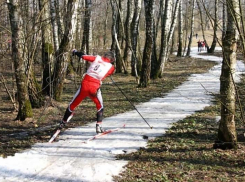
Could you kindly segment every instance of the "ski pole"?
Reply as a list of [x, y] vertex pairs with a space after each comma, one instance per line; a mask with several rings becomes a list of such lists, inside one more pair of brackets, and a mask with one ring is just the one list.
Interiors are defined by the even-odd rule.
[[152, 129], [153, 127], [149, 125], [149, 124], [146, 120], [137, 109], [134, 105], [128, 98], [121, 89], [115, 82], [112, 77], [111, 75], [110, 77], [113, 83], [121, 92], [133, 107], [138, 113], [145, 122], [145, 124], [146, 122], [148, 126]]

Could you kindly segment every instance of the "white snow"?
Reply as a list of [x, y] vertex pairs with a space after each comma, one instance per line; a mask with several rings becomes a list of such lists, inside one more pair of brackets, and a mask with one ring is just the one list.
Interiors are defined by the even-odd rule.
[[[95, 122], [83, 127], [69, 129], [61, 134], [59, 142], [51, 143], [37, 143], [31, 149], [18, 153], [14, 156], [5, 158], [0, 158], [0, 182], [14, 182], [18, 181], [23, 182], [49, 182], [53, 181], [66, 182], [102, 182], [113, 181], [112, 176], [117, 175], [124, 170], [123, 166], [127, 165], [127, 161], [119, 160], [115, 160], [115, 155], [127, 152], [131, 152], [135, 151], [141, 147], [146, 147], [148, 141], [142, 138], [145, 135], [151, 138], [162, 135], [171, 125], [171, 123], [176, 122], [211, 104], [212, 94], [219, 92], [219, 82], [221, 63], [222, 59], [212, 56], [197, 55], [197, 48], [193, 48], [191, 55], [194, 57], [208, 59], [219, 63], [206, 73], [202, 74], [192, 74], [187, 81], [162, 98], [156, 98], [152, 99], [148, 102], [140, 104], [136, 106], [139, 111], [153, 128], [151, 130], [135, 110], [120, 114], [104, 119], [104, 128], [111, 129], [121, 127], [126, 124], [125, 128], [84, 144], [83, 142], [95, 134]], [[239, 61], [237, 65], [237, 75], [244, 71], [244, 67], [243, 63]], [[239, 75], [235, 79], [239, 81]]]

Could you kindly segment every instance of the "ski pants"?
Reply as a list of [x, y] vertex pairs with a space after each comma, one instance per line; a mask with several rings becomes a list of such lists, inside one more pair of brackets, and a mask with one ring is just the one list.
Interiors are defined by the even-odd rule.
[[103, 111], [103, 101], [100, 88], [100, 83], [84, 80], [83, 80], [80, 87], [76, 93], [68, 108], [70, 112], [73, 112], [78, 105], [87, 97], [88, 97], [96, 104], [97, 112], [97, 122], [102, 121]]

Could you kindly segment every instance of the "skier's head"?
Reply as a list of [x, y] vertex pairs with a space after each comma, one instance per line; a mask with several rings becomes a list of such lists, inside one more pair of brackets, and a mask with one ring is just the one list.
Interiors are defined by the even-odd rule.
[[105, 53], [104, 53], [103, 57], [105, 57], [109, 59], [111, 63], [114, 63], [115, 59], [115, 55], [113, 51], [109, 51]]

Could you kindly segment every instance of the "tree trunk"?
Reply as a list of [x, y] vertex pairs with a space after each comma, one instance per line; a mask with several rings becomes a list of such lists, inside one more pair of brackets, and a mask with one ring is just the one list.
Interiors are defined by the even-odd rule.
[[56, 17], [57, 12], [56, 14], [55, 10], [56, 10], [55, 6], [55, 2], [54, 1], [56, 0], [50, 0], [50, 8], [51, 20], [52, 30], [53, 38], [54, 52], [56, 52], [57, 51], [59, 46], [58, 31], [58, 27]]
[[104, 21], [104, 25], [103, 40], [103, 49], [106, 49], [107, 37], [107, 33], [108, 21], [109, 7], [109, 2], [106, 2], [106, 16]]
[[182, 50], [183, 52], [183, 21], [182, 6], [182, 0], [180, 0], [179, 9], [179, 20], [178, 33], [179, 37], [178, 35], [178, 46], [177, 57], [182, 57], [183, 53]]
[[203, 10], [202, 12], [201, 7], [199, 1], [200, 0], [197, 0], [197, 5], [199, 10], [201, 25], [201, 27], [203, 39], [205, 43], [205, 45], [207, 48], [208, 49], [209, 48], [208, 41], [207, 43], [204, 31], [203, 14]]
[[194, 14], [195, 4], [195, 0], [192, 0], [192, 6], [191, 21], [191, 31], [189, 37], [188, 41], [189, 39], [187, 50], [187, 52], [186, 56], [190, 56], [191, 48], [192, 41], [194, 28]]
[[160, 66], [158, 67], [158, 71], [156, 73], [158, 77], [162, 77], [165, 65], [165, 63], [167, 59], [166, 54], [167, 56], [167, 47], [169, 43], [168, 41], [168, 37], [170, 30], [171, 23], [172, 11], [172, 0], [166, 0], [165, 3], [164, 15], [161, 20], [162, 22], [162, 31], [161, 42], [160, 51], [159, 60]]
[[56, 62], [53, 75], [53, 79], [52, 79], [54, 83], [53, 85], [54, 95], [54, 99], [60, 101], [63, 90], [63, 86], [66, 74], [66, 72], [68, 64], [68, 58], [69, 58], [67, 53], [69, 50], [68, 51], [70, 40], [71, 42], [72, 37], [71, 33], [73, 32], [72, 30], [73, 26], [72, 21], [73, 13], [77, 10], [73, 9], [77, 6], [75, 6], [76, 1], [74, 0], [68, 0], [67, 7], [67, 11], [64, 17], [66, 22], [65, 30], [59, 49], [55, 54]]
[[128, 0], [127, 5], [127, 14], [125, 24], [125, 42], [126, 46], [125, 44], [124, 55], [124, 61], [128, 66], [129, 62], [131, 50], [130, 51], [131, 45], [131, 33], [130, 28], [133, 17], [133, 0]]
[[124, 33], [123, 19], [122, 10], [122, 5], [123, 1], [121, 0], [118, 2], [117, 0], [113, 0], [115, 1], [118, 13], [117, 13], [116, 28], [117, 33], [116, 40], [116, 73], [122, 73], [123, 70], [121, 69], [124, 69], [124, 73], [126, 74], [128, 73], [126, 67], [125, 63], [122, 56], [122, 51], [123, 45], [124, 39], [123, 41]]
[[[238, 0], [227, 0], [227, 16], [228, 20], [227, 29], [223, 43], [223, 58], [221, 74], [220, 81], [220, 87], [221, 109], [221, 118], [219, 127], [218, 132], [218, 138], [220, 142], [224, 142], [221, 145], [223, 149], [232, 148], [237, 148], [237, 136], [235, 124], [235, 86], [234, 79], [236, 63], [236, 53], [237, 49], [238, 33], [236, 25], [236, 20], [240, 20], [238, 16], [239, 12]], [[217, 147], [217, 143], [216, 145], [215, 147]]]
[[170, 27], [170, 31], [168, 37], [168, 44], [167, 49], [168, 47], [167, 52], [167, 58], [169, 57], [170, 49], [171, 46], [172, 48], [171, 44], [174, 45], [172, 44], [173, 40], [174, 32], [177, 21], [177, 17], [179, 10], [179, 6], [180, 0], [176, 0], [175, 5], [175, 6], [172, 18], [172, 22]]
[[91, 13], [92, 13], [91, 10], [92, 4], [91, 0], [86, 0], [85, 3], [85, 13], [84, 24], [83, 39], [81, 49], [81, 51], [86, 52], [86, 54], [90, 54], [91, 50], [89, 49], [91, 49], [91, 45], [92, 39], [91, 41], [92, 34], [92, 30]]
[[151, 59], [153, 44], [153, 32], [154, 14], [154, 10], [155, 0], [144, 0], [145, 10], [145, 14], [146, 32], [146, 40], [145, 44], [143, 57], [142, 64], [142, 68], [140, 82], [139, 86], [142, 87], [146, 87], [148, 86], [150, 81], [151, 65]]
[[222, 25], [222, 42], [225, 36], [226, 28], [227, 28], [226, 25], [226, 14], [227, 16], [226, 7], [227, 7], [226, 4], [226, 0], [224, 0], [223, 6], [223, 10]]
[[21, 15], [20, 17], [19, 1], [17, 0], [8, 0], [7, 2], [8, 6], [12, 36], [12, 58], [14, 62], [15, 72], [16, 82], [17, 86], [17, 90], [19, 107], [18, 114], [16, 119], [19, 120], [23, 121], [24, 120], [28, 117], [32, 117], [33, 113], [32, 114], [32, 109], [28, 94], [28, 90], [27, 79], [25, 72], [26, 72], [24, 59], [23, 58], [23, 24], [22, 26], [23, 21]]
[[158, 77], [158, 75], [156, 74], [158, 70], [159, 63], [157, 57], [157, 41], [158, 33], [159, 23], [164, 14], [163, 12], [165, 11], [163, 11], [164, 3], [166, 1], [162, 0], [160, 2], [159, 12], [157, 18], [156, 25], [154, 22], [153, 33], [154, 31], [153, 42], [153, 49], [151, 61], [151, 79], [157, 79]]
[[117, 37], [116, 22], [118, 14], [116, 10], [116, 6], [114, 2], [113, 4], [113, 0], [110, 0], [110, 2], [112, 10], [112, 20], [111, 35], [112, 37], [111, 50], [115, 52], [116, 48]]
[[131, 42], [133, 53], [132, 51], [131, 66], [131, 75], [134, 76], [138, 77], [138, 72], [137, 67], [138, 59], [137, 54], [138, 56], [137, 46], [138, 42], [139, 26], [139, 22], [141, 10], [142, 0], [135, 0], [135, 5], [134, 14], [131, 26], [131, 33], [132, 37]]
[[[41, 20], [42, 24], [41, 24], [42, 50], [42, 58], [43, 74], [43, 78], [42, 91], [44, 95], [46, 95], [50, 96], [50, 85], [51, 81], [50, 68], [50, 60], [51, 60], [50, 56], [53, 52], [53, 43], [52, 45], [49, 39], [50, 35], [48, 30], [50, 30], [50, 26], [49, 26], [47, 21], [49, 16], [48, 15], [48, 0], [39, 0], [39, 7], [41, 15]], [[52, 22], [52, 18], [51, 16], [51, 20]]]
[[[63, 9], [63, 12], [60, 12], [60, 4], [59, 0], [54, 0], [54, 6], [56, 9], [55, 8], [56, 15], [56, 19], [58, 27], [58, 34], [59, 42], [61, 42], [64, 32], [63, 27], [64, 27], [63, 25], [63, 21], [61, 20], [61, 16], [59, 15], [63, 14], [64, 11]], [[64, 2], [65, 4], [65, 1]]]
[[218, 21], [217, 23], [218, 19], [218, 15], [217, 17], [218, 13], [218, 0], [215, 0], [215, 10], [214, 14], [215, 14], [214, 20], [213, 33], [213, 40], [211, 46], [208, 50], [208, 53], [214, 53], [215, 48], [217, 43], [217, 35]]
[[[172, 1], [170, 0], [171, 1], [166, 2], [164, 19], [163, 17], [162, 22], [163, 20], [162, 29], [162, 34], [161, 45], [160, 56], [159, 63], [160, 61], [159, 71], [156, 72], [160, 78], [161, 76], [162, 78], [165, 65], [166, 62], [169, 56], [171, 43], [172, 43], [173, 34], [175, 27], [177, 19], [177, 17], [179, 9], [179, 0], [176, 0], [175, 5], [174, 11], [172, 13]], [[171, 9], [170, 7], [171, 5]], [[166, 21], [165, 19], [166, 17]]]

